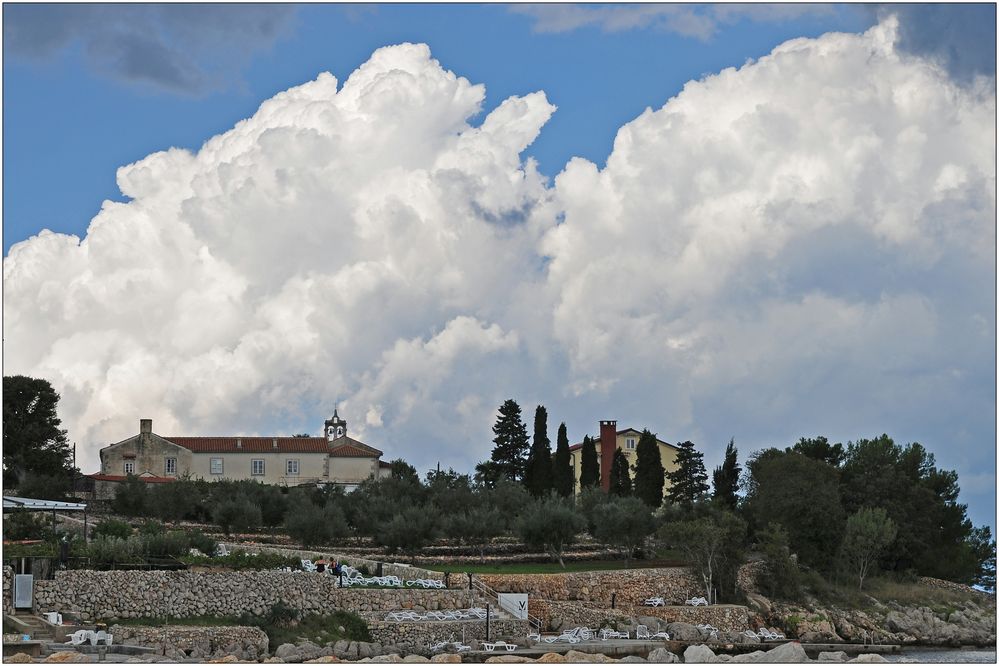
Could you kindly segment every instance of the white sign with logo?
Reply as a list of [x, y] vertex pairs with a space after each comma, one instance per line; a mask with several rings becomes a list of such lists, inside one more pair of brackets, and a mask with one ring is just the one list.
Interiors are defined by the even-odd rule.
[[528, 619], [528, 594], [499, 593], [498, 598], [499, 605], [501, 609], [509, 613], [516, 619]]

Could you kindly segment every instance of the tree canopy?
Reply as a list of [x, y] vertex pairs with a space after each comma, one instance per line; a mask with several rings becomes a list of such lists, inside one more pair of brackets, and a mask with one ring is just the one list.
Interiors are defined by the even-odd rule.
[[17, 375], [3, 377], [3, 483], [5, 487], [15, 487], [29, 475], [65, 479], [67, 487], [72, 474], [71, 451], [66, 438], [66, 431], [60, 428], [61, 422], [57, 415], [59, 395], [47, 380]]
[[713, 476], [713, 483], [714, 487], [713, 498], [729, 509], [735, 509], [738, 501], [737, 491], [742, 470], [737, 461], [738, 452], [732, 438], [726, 448], [722, 465], [714, 469]]
[[563, 421], [558, 428], [556, 449], [553, 464], [553, 487], [558, 494], [563, 497], [572, 497], [574, 489], [574, 471], [572, 467], [566, 426]]
[[666, 480], [671, 484], [666, 495], [671, 502], [688, 508], [695, 502], [702, 498], [708, 490], [707, 475], [703, 461], [703, 454], [695, 449], [693, 443], [689, 441], [676, 444], [678, 450], [676, 460], [676, 469], [666, 473]]
[[507, 399], [499, 409], [497, 420], [493, 427], [494, 445], [489, 463], [482, 463], [476, 468], [483, 480], [491, 485], [496, 483], [499, 478], [505, 478], [514, 481], [522, 481], [525, 473], [529, 443], [526, 428], [521, 418], [521, 408], [515, 400]]
[[761, 529], [772, 522], [780, 523], [787, 531], [790, 545], [803, 562], [829, 571], [843, 532], [845, 516], [839, 497], [838, 471], [824, 462], [807, 457], [797, 452], [768, 449], [753, 456], [747, 464], [750, 476], [746, 505], [746, 512], [755, 527]]
[[624, 454], [620, 449], [616, 449], [613, 456], [610, 474], [610, 482], [608, 492], [611, 495], [622, 497], [630, 496], [632, 493], [632, 481], [630, 475], [628, 463]]
[[662, 505], [665, 480], [665, 471], [662, 464], [661, 455], [656, 435], [645, 429], [641, 434], [636, 450], [636, 461], [634, 481], [634, 495], [654, 510]]
[[580, 488], [583, 489], [590, 487], [598, 487], [601, 483], [599, 464], [594, 440], [588, 436], [584, 436], [580, 454], [581, 458], [580, 465]]
[[530, 493], [535, 497], [546, 496], [553, 488], [552, 457], [549, 438], [547, 432], [547, 409], [542, 405], [538, 405], [535, 412], [533, 442], [526, 465], [524, 483]]

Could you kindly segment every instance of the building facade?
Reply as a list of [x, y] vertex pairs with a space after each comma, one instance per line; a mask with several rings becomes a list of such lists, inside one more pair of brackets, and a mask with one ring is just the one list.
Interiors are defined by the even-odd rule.
[[[618, 430], [616, 421], [606, 420], [600, 422], [599, 436], [593, 438], [596, 448], [602, 488], [606, 491], [609, 489], [610, 471], [615, 450], [621, 450], [627, 460], [630, 474], [634, 478], [634, 468], [637, 461], [637, 446], [642, 432], [633, 428]], [[678, 448], [657, 438], [662, 465], [666, 472], [671, 472], [677, 469], [676, 459]], [[576, 493], [580, 492], [580, 485], [582, 450], [582, 442], [570, 447], [570, 461], [573, 469]], [[664, 493], [670, 486], [668, 479], [664, 486]]]
[[104, 448], [100, 450], [101, 472], [90, 476], [99, 481], [119, 481], [131, 474], [144, 479], [167, 480], [188, 477], [195, 479], [255, 480], [273, 485], [328, 484], [340, 485], [349, 490], [368, 478], [383, 478], [390, 475], [389, 464], [381, 461], [381, 451], [348, 436], [346, 421], [340, 418], [335, 410], [332, 418], [325, 420], [322, 437], [247, 437], [235, 436], [213, 437], [163, 436], [153, 433], [151, 419], [141, 419], [138, 434]]

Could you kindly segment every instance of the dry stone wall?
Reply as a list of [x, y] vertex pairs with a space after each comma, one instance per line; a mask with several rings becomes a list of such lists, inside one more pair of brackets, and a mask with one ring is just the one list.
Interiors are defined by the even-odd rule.
[[403, 580], [425, 579], [442, 580], [444, 576], [443, 572], [429, 570], [404, 564], [380, 562], [376, 560], [345, 554], [326, 551], [313, 551], [232, 543], [226, 545], [230, 550], [239, 549], [249, 552], [262, 552], [275, 553], [295, 558], [315, 560], [320, 558], [329, 560], [331, 558], [337, 561], [349, 563], [353, 568], [367, 567], [371, 575], [375, 573], [378, 565], [382, 564], [382, 576], [394, 575]]
[[[676, 621], [694, 625], [709, 624], [722, 631], [742, 632], [749, 627], [749, 612], [746, 607], [733, 605], [717, 605], [705, 607], [674, 606], [654, 607], [632, 605], [618, 606], [613, 609], [593, 602], [561, 601], [529, 599], [529, 612], [539, 619], [547, 630], [556, 631], [577, 626], [596, 628], [607, 626], [620, 628], [633, 624], [645, 624], [651, 627], [654, 620], [663, 626]], [[639, 618], [645, 618], [639, 622], [635, 622]]]
[[268, 654], [268, 636], [258, 627], [232, 626], [199, 627], [191, 626], [167, 626], [163, 627], [129, 626], [115, 624], [110, 627], [110, 633], [114, 635], [116, 643], [128, 645], [139, 645], [157, 648], [159, 654], [177, 658], [181, 658], [192, 655], [203, 657], [221, 654], [236, 654], [252, 659]]
[[527, 593], [533, 598], [560, 601], [573, 601], [596, 602], [609, 607], [613, 599], [617, 605], [640, 604], [646, 599], [652, 597], [663, 597], [667, 603], [680, 605], [693, 596], [704, 596], [704, 590], [685, 568], [651, 568], [641, 569], [524, 575], [504, 574], [481, 574], [474, 577], [498, 592]]
[[13, 603], [13, 569], [9, 566], [3, 566], [3, 602], [3, 614], [11, 614], [14, 612]]
[[[485, 640], [486, 632], [486, 621], [400, 622], [385, 621], [382, 617], [367, 613], [365, 617], [372, 640], [384, 644], [419, 646], [426, 646], [443, 641], [455, 641], [460, 640], [466, 643]], [[525, 639], [529, 630], [529, 624], [526, 620], [504, 619], [491, 619], [490, 624], [490, 640], [505, 639]]]
[[339, 610], [358, 612], [387, 611], [401, 609], [422, 610], [451, 610], [486, 605], [477, 595], [467, 590], [383, 589], [341, 589], [335, 587], [335, 579], [322, 574], [257, 571], [206, 573], [159, 571], [58, 571], [54, 580], [35, 582], [35, 609], [41, 612], [52, 611], [76, 613], [82, 620], [117, 617], [124, 618], [138, 617], [237, 616], [245, 612], [261, 615], [279, 600], [301, 612], [329, 613]]

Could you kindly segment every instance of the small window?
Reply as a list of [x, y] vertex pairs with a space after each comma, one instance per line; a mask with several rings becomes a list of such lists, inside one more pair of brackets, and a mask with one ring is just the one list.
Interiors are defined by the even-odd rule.
[[211, 458], [210, 463], [210, 473], [214, 475], [219, 475], [223, 474], [223, 458]]
[[165, 473], [169, 475], [177, 473], [177, 459], [174, 457], [169, 457], [165, 459]]
[[124, 471], [125, 475], [135, 474], [135, 465], [134, 461], [124, 461]]
[[630, 438], [626, 440], [627, 448], [630, 449], [635, 449], [636, 447], [636, 441], [634, 438]]
[[264, 461], [263, 459], [252, 459], [251, 462], [251, 475], [264, 475], [265, 472]]
[[290, 459], [286, 461], [286, 476], [299, 476], [299, 459]]

